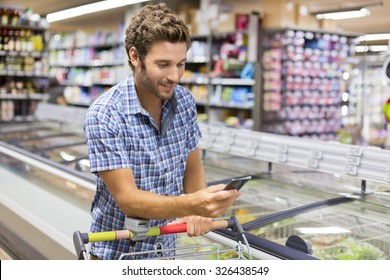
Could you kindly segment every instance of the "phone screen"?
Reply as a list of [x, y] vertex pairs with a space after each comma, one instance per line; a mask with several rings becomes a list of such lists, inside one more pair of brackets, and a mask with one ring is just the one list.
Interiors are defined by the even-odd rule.
[[239, 190], [253, 177], [249, 176], [245, 176], [245, 177], [234, 178], [228, 183], [224, 189], [225, 190], [235, 189]]

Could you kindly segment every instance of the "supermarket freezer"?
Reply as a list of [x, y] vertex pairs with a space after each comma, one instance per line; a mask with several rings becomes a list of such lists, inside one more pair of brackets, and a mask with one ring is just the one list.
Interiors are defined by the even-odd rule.
[[[226, 214], [237, 216], [253, 246], [258, 246], [272, 255], [273, 245], [265, 241], [272, 241], [285, 246], [290, 236], [300, 236], [310, 247], [311, 253], [314, 257], [322, 259], [390, 259], [390, 199], [388, 186], [377, 185], [382, 191], [362, 195], [351, 190], [351, 182], [342, 182], [337, 178], [330, 176], [318, 176], [324, 174], [311, 174], [312, 178], [321, 177], [321, 181], [316, 183], [316, 189], [306, 183], [292, 184], [288, 178], [294, 179], [295, 172], [288, 175], [286, 171], [280, 178], [278, 174], [266, 176], [253, 180], [241, 190], [241, 195], [237, 202]], [[230, 232], [219, 231], [222, 235]], [[322, 183], [323, 188], [319, 188]], [[333, 192], [328, 190], [333, 188]]]
[[[301, 168], [288, 166], [224, 153], [209, 151], [206, 146], [204, 157], [204, 164], [208, 183], [228, 182], [229, 178], [244, 175], [252, 175], [254, 179], [241, 190], [241, 196], [231, 208], [224, 214], [224, 219], [233, 215], [238, 217], [254, 250], [262, 253], [257, 256], [263, 258], [301, 259], [312, 258], [310, 254], [285, 246], [289, 237], [298, 236], [312, 248], [312, 257], [324, 259], [389, 259], [389, 247], [389, 186], [387, 182], [366, 182], [370, 192], [361, 193], [361, 185], [363, 181], [358, 178], [309, 170], [305, 166]], [[2, 157], [2, 172], [18, 173], [18, 179], [23, 178], [30, 183], [36, 183], [31, 189], [43, 189], [61, 199], [67, 197], [66, 202], [72, 205], [56, 207], [42, 205], [42, 208], [58, 210], [57, 216], [65, 215], [59, 209], [77, 209], [80, 220], [75, 223], [69, 218], [64, 219], [67, 229], [59, 235], [68, 240], [61, 245], [64, 249], [61, 258], [72, 258], [71, 230], [88, 230], [89, 222], [89, 203], [92, 197], [94, 188], [93, 180], [88, 170], [75, 170], [73, 166], [68, 165], [60, 153], [66, 149], [66, 154], [86, 161], [86, 148], [85, 144], [69, 145], [62, 147], [46, 147], [43, 154], [37, 155], [27, 151], [24, 160], [28, 162], [30, 158], [35, 158], [53, 166], [45, 175], [30, 164], [15, 164], [12, 154], [7, 151], [15, 149], [21, 152], [22, 149], [3, 142], [2, 151], [12, 156]], [[236, 243], [230, 231], [219, 230], [206, 234], [207, 242], [218, 242], [232, 246]], [[184, 234], [179, 234], [179, 244], [205, 243], [205, 238], [189, 238]], [[20, 189], [13, 199], [16, 206], [19, 202], [18, 193], [24, 193]], [[2, 203], [4, 207], [4, 192], [10, 195], [8, 190], [2, 190]], [[51, 220], [45, 224], [53, 223], [52, 228], [61, 228]], [[53, 233], [50, 240], [56, 243], [56, 237]]]
[[[390, 151], [376, 148], [345, 145], [339, 143], [310, 140], [207, 126], [202, 129], [204, 133], [203, 145], [209, 151], [217, 152], [220, 157], [211, 157], [210, 162], [227, 170], [244, 170], [256, 178], [243, 188], [239, 200], [230, 210], [229, 214], [238, 216], [253, 247], [258, 247], [272, 255], [276, 246], [268, 241], [283, 245], [292, 245], [289, 238], [298, 236], [306, 247], [298, 249], [309, 250], [314, 257], [322, 259], [390, 259], [390, 180], [389, 165]], [[218, 234], [232, 235], [222, 230]]]
[[87, 230], [90, 222], [89, 206], [94, 190], [94, 184], [92, 178], [85, 173], [78, 172], [64, 165], [56, 163], [2, 142], [1, 146], [0, 175], [4, 183], [0, 185], [1, 225], [1, 245], [17, 259], [74, 259], [74, 248], [70, 237], [75, 226]]
[[[2, 220], [3, 226], [6, 230], [6, 240], [11, 240], [14, 245], [20, 241], [24, 244], [22, 258], [34, 258], [67, 259], [72, 257], [71, 234], [70, 230], [86, 230], [90, 223], [89, 216], [89, 208], [94, 189], [93, 180], [90, 173], [75, 169], [64, 160], [64, 150], [68, 156], [85, 159], [87, 151], [84, 144], [69, 145], [65, 147], [48, 146], [47, 142], [34, 141], [34, 149], [28, 150], [31, 146], [14, 145], [16, 139], [8, 138], [8, 143], [1, 143], [2, 153], [1, 167], [2, 176], [17, 187], [13, 188], [2, 186], [1, 196], [2, 206], [7, 208], [9, 212], [14, 212], [14, 217]], [[238, 176], [245, 173], [228, 171], [211, 165], [207, 169], [207, 177], [209, 181], [222, 181], [231, 176]], [[26, 219], [22, 225], [23, 231], [41, 233], [32, 239], [23, 239], [24, 234], [12, 228], [16, 225], [12, 222], [15, 216], [19, 216], [19, 220]], [[30, 140], [24, 140], [16, 143], [33, 142]], [[39, 246], [43, 244], [52, 244], [49, 246]], [[20, 255], [21, 248], [16, 248]], [[25, 131], [31, 131], [27, 126]], [[13, 241], [18, 236], [18, 242]], [[40, 147], [41, 142], [44, 148]], [[40, 167], [45, 164], [45, 168]]]
[[[95, 187], [92, 175], [89, 172], [89, 165], [86, 145], [82, 134], [75, 134], [51, 122], [16, 123], [18, 124], [0, 126], [0, 145], [1, 151], [0, 174], [10, 185], [1, 185], [0, 199], [2, 208], [1, 229], [1, 243], [7, 243], [6, 245], [16, 258], [29, 259], [75, 259], [75, 252], [72, 242], [72, 236], [75, 229], [87, 231], [90, 225], [90, 205]], [[213, 174], [216, 179], [226, 178], [227, 174]]]

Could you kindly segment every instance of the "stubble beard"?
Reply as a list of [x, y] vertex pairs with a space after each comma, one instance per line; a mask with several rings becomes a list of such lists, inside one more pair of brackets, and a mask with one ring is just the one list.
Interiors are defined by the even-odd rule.
[[173, 90], [167, 94], [163, 94], [159, 91], [158, 86], [158, 85], [154, 83], [154, 82], [150, 76], [147, 72], [147, 70], [144, 64], [142, 62], [141, 66], [141, 70], [140, 81], [147, 90], [149, 91], [156, 97], [163, 101], [165, 101], [171, 99], [173, 95]]

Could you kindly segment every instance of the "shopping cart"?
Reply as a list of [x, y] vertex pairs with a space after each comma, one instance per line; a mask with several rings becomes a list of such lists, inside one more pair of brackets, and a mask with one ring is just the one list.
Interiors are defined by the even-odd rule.
[[[212, 230], [223, 229], [227, 229], [231, 230], [237, 243], [236, 247], [223, 248], [218, 244], [200, 244], [188, 246], [184, 246], [173, 248], [157, 248], [154, 250], [138, 252], [131, 252], [122, 254], [119, 259], [129, 258], [127, 257], [135, 258], [141, 255], [146, 255], [153, 254], [153, 259], [174, 259], [196, 257], [212, 254], [214, 259], [220, 259], [221, 254], [232, 253], [234, 259], [252, 259], [252, 253], [244, 231], [241, 225], [235, 216], [228, 218], [229, 219], [213, 221]], [[127, 218], [125, 223], [126, 229], [113, 231], [89, 233], [82, 233], [76, 230], [73, 235], [73, 240], [78, 260], [88, 260], [88, 257], [86, 244], [94, 242], [128, 239], [132, 241], [140, 241], [147, 237], [164, 235], [169, 234], [183, 233], [187, 231], [186, 224], [179, 224], [156, 227], [150, 227], [149, 221], [141, 219]]]

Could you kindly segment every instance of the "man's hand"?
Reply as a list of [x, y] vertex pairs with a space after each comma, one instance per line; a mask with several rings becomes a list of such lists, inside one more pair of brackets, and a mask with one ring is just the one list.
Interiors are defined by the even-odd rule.
[[188, 194], [183, 197], [186, 201], [187, 207], [188, 205], [189, 215], [196, 215], [204, 217], [209, 217], [213, 218], [218, 217], [228, 209], [234, 202], [239, 196], [239, 192], [235, 189], [229, 190], [223, 190], [225, 186], [224, 184], [220, 184], [205, 188], [196, 192]]
[[167, 225], [181, 224], [185, 223], [187, 226], [187, 233], [190, 237], [202, 235], [208, 233], [212, 228], [212, 219], [199, 216], [188, 216], [181, 218], [170, 223]]

